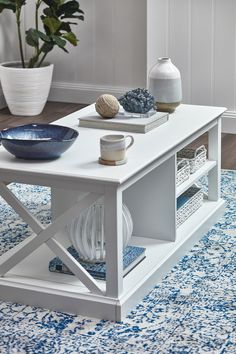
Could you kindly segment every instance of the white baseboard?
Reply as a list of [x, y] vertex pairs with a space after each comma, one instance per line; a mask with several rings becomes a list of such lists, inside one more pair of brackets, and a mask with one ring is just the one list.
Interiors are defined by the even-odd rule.
[[[86, 104], [90, 104], [96, 101], [96, 100], [101, 94], [108, 93], [113, 95], [118, 98], [126, 92], [132, 89], [127, 87], [105, 86], [89, 84], [74, 83], [60, 82], [53, 82], [50, 92], [49, 99], [51, 101], [65, 102]], [[236, 134], [236, 111], [226, 111], [222, 117], [222, 132], [227, 133]], [[3, 95], [1, 88], [0, 90], [0, 109], [6, 107], [6, 102]]]
[[236, 134], [236, 111], [226, 111], [222, 116], [222, 131], [223, 133], [227, 133]]
[[78, 103], [85, 104], [90, 104], [96, 101], [96, 100], [101, 94], [108, 93], [118, 97], [122, 95], [128, 91], [132, 88], [117, 87], [113, 86], [104, 86], [88, 84], [71, 83], [61, 82], [53, 82], [52, 85], [49, 97], [49, 100], [53, 101], [64, 102]]
[[[79, 103], [86, 104], [90, 104], [96, 101], [96, 100], [101, 94], [108, 93], [113, 95], [119, 97], [133, 88], [109, 86], [104, 86], [89, 84], [74, 83], [60, 82], [53, 82], [52, 85], [49, 97], [49, 100], [53, 101], [64, 102]], [[222, 117], [222, 132], [227, 133], [236, 134], [236, 111], [226, 111]]]

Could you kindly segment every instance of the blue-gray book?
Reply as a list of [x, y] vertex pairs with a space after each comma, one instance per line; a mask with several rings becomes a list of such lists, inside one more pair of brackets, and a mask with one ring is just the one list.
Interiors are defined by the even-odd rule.
[[[141, 247], [133, 246], [127, 246], [123, 253], [123, 262], [124, 276], [127, 274], [138, 264], [145, 258], [145, 248]], [[67, 250], [94, 278], [102, 280], [106, 280], [106, 263], [93, 263], [85, 262], [81, 260], [78, 253], [71, 245]], [[54, 272], [66, 274], [73, 275], [69, 268], [58, 258], [60, 257], [56, 257], [49, 262], [49, 271]]]

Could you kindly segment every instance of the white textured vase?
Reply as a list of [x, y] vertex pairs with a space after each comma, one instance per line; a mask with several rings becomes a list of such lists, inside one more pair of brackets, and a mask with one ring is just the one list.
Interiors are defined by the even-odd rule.
[[41, 113], [46, 103], [49, 93], [51, 85], [53, 70], [53, 64], [47, 64], [39, 68], [22, 68], [21, 63], [17, 62], [9, 62], [0, 64], [0, 76], [3, 93], [10, 111], [12, 115], [27, 116], [34, 116]]
[[149, 86], [148, 88], [150, 92], [154, 97], [156, 101], [156, 107], [158, 111], [164, 111], [172, 113], [175, 109], [182, 101], [182, 93], [181, 76], [179, 71], [169, 58], [163, 57], [165, 58], [159, 58], [157, 63], [151, 68], [149, 75]]

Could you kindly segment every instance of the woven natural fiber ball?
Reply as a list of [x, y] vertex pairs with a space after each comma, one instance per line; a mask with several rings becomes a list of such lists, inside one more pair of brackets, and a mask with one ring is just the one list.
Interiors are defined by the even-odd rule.
[[97, 100], [95, 106], [95, 108], [98, 114], [102, 116], [100, 117], [107, 118], [112, 118], [118, 113], [119, 109], [119, 103], [116, 97], [112, 95], [108, 94], [102, 94]]

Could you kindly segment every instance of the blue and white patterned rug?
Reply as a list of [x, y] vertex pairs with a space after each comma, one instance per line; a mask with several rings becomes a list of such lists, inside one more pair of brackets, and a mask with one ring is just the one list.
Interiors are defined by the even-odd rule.
[[[0, 302], [0, 353], [8, 354], [17, 353], [89, 353], [118, 353], [122, 354], [153, 353], [236, 353], [236, 256], [236, 171], [223, 171], [222, 178], [222, 193], [228, 205], [224, 216], [192, 249], [143, 300], [127, 317], [122, 323], [92, 319], [69, 314], [50, 311], [45, 309], [4, 302]], [[4, 252], [30, 234], [30, 230], [9, 207], [0, 198], [0, 253]], [[44, 222], [50, 222], [50, 197], [48, 188], [17, 185], [11, 187], [24, 203]]]

